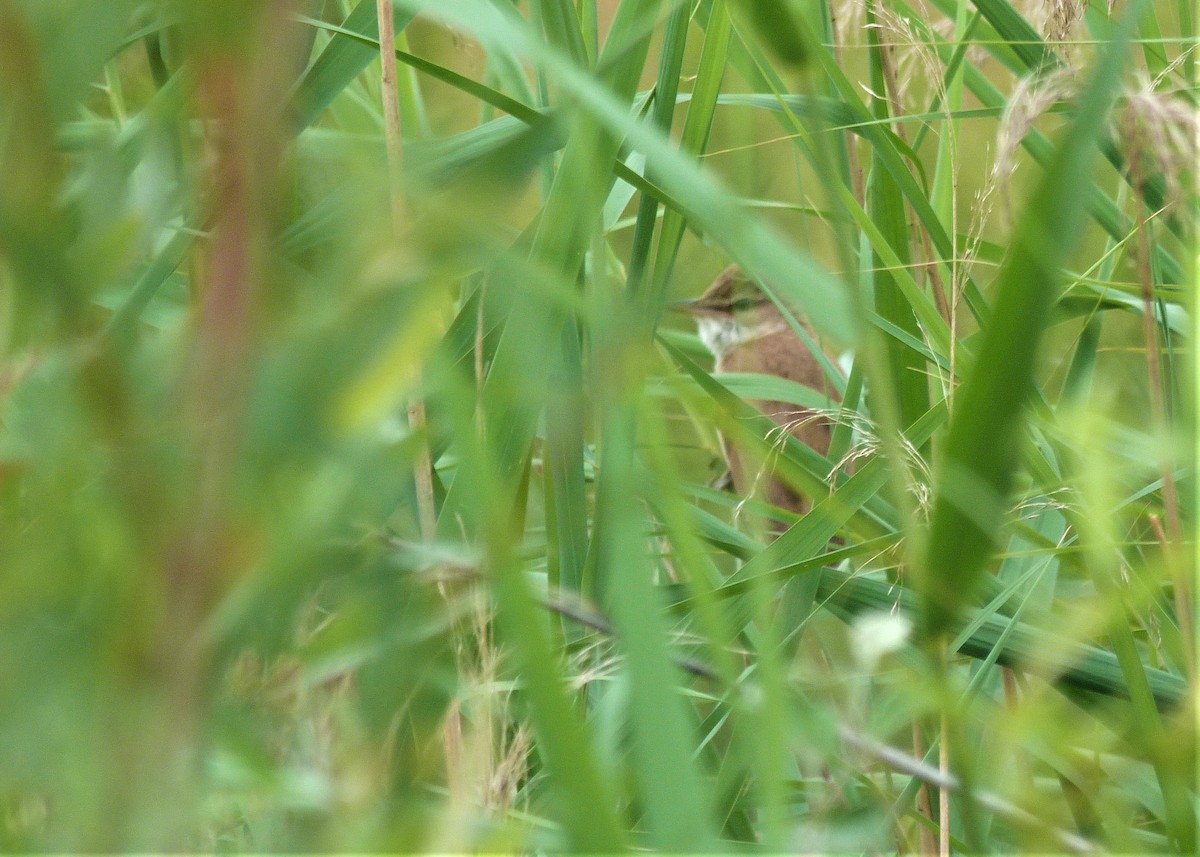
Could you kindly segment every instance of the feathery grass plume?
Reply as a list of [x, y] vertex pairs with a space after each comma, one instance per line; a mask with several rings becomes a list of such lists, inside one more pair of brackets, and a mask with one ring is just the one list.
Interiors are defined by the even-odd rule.
[[1136, 171], [1143, 181], [1157, 175], [1165, 180], [1167, 191], [1164, 207], [1167, 212], [1175, 207], [1193, 202], [1197, 194], [1197, 161], [1200, 154], [1200, 113], [1195, 106], [1179, 94], [1158, 89], [1169, 73], [1169, 68], [1152, 80], [1144, 70], [1138, 71], [1135, 84], [1126, 88], [1120, 108], [1113, 116], [1113, 134], [1127, 153], [1126, 173], [1133, 177]]
[[1048, 42], [1059, 43], [1068, 40], [1087, 9], [1087, 3], [1080, 0], [1016, 0], [1013, 5]]
[[915, 90], [916, 96], [928, 98], [926, 88], [931, 89], [937, 102], [944, 106], [948, 103], [945, 85], [945, 69], [929, 42], [920, 36], [907, 18], [899, 13], [889, 3], [877, 3], [874, 10], [875, 22], [872, 26], [878, 29], [884, 37], [881, 41], [895, 49], [900, 58], [896, 65], [897, 101], [893, 106], [894, 115], [899, 118], [908, 112], [921, 112], [925, 107], [910, 103], [909, 94]]
[[1034, 127], [1037, 121], [1051, 109], [1075, 98], [1079, 92], [1078, 70], [1070, 67], [1059, 67], [1032, 73], [1020, 79], [1006, 103], [996, 133], [996, 152], [993, 163], [993, 174], [996, 183], [1002, 190], [1004, 209], [1010, 224], [1013, 216], [1013, 201], [1010, 195], [1012, 180], [1018, 167], [1017, 155], [1025, 138]]

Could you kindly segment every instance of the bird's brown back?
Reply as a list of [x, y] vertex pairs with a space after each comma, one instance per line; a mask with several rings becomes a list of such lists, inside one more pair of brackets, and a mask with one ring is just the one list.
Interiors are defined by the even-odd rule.
[[[831, 387], [821, 364], [776, 306], [763, 296], [749, 312], [734, 314], [730, 306], [747, 282], [745, 275], [735, 265], [722, 272], [700, 299], [700, 314], [715, 317], [725, 316], [762, 330], [762, 334], [735, 345], [717, 356], [716, 371], [730, 373], [755, 373], [779, 377], [827, 394], [832, 402], [838, 401], [837, 392]], [[742, 497], [755, 493], [772, 504], [803, 515], [811, 508], [811, 501], [768, 473], [744, 467], [743, 456], [737, 448], [723, 439], [722, 443], [735, 488]], [[828, 454], [833, 427], [828, 415], [795, 404], [770, 400], [757, 400], [750, 403], [802, 442], [824, 456]], [[818, 338], [802, 318], [812, 341]]]
[[[733, 348], [717, 363], [716, 371], [734, 373], [756, 373], [780, 377], [819, 391], [828, 389], [831, 401], [837, 401], [837, 392], [829, 388], [824, 370], [796, 333], [789, 327], [783, 330]], [[791, 403], [769, 400], [755, 400], [750, 403], [779, 425], [787, 427], [792, 435], [822, 455], [828, 455], [833, 426], [827, 415]], [[758, 489], [763, 498], [772, 504], [799, 514], [806, 514], [811, 508], [812, 502], [779, 479], [747, 471], [735, 446], [723, 441], [735, 488], [741, 496], [745, 496]]]

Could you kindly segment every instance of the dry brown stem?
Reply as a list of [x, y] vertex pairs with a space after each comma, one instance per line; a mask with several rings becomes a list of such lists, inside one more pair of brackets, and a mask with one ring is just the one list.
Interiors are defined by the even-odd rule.
[[[408, 221], [407, 205], [401, 184], [403, 166], [402, 131], [400, 114], [393, 6], [392, 0], [377, 0], [377, 13], [380, 39], [381, 77], [381, 96], [385, 123], [393, 233], [399, 239]], [[414, 472], [420, 529], [423, 540], [433, 542], [437, 525], [433, 486], [432, 462], [427, 439], [420, 446], [414, 461]], [[416, 434], [424, 434], [427, 424], [425, 402], [419, 391], [408, 404], [408, 419], [410, 430]]]

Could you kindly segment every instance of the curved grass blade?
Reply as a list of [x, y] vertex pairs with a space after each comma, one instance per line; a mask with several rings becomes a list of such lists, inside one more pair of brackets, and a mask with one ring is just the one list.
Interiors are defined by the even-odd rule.
[[1041, 334], [1050, 316], [1068, 254], [1082, 232], [1086, 211], [1083, 199], [1091, 182], [1090, 171], [1109, 109], [1120, 82], [1130, 26], [1127, 21], [1123, 35], [1102, 54], [1072, 123], [1066, 128], [1059, 147], [1019, 221], [1012, 254], [1001, 270], [994, 306], [970, 375], [957, 394], [950, 430], [938, 462], [937, 490], [921, 583], [923, 606], [919, 629], [927, 640], [942, 635], [981, 585], [1007, 515], [1008, 497], [1017, 466], [1024, 423], [1023, 408], [1033, 388], [1034, 363]]

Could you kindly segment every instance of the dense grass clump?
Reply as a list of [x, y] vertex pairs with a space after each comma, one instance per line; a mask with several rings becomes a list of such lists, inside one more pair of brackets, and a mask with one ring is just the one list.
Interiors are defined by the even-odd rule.
[[[1102, 4], [935, 0], [240, 0], [0, 0], [0, 846], [9, 851], [335, 851], [1194, 852], [1196, 847], [1193, 306], [1197, 248], [1196, 20], [1189, 2]], [[758, 282], [827, 367], [821, 390], [762, 375], [721, 373], [672, 302], [696, 296], [730, 262]], [[723, 437], [758, 471], [813, 498], [802, 517], [721, 488]], [[810, 448], [754, 409], [764, 399], [817, 410], [835, 425], [828, 455]], [[853, 349], [852, 369], [825, 357]]]

